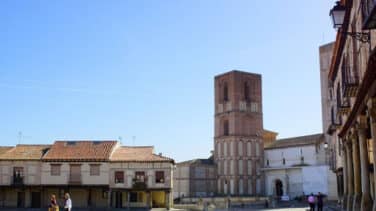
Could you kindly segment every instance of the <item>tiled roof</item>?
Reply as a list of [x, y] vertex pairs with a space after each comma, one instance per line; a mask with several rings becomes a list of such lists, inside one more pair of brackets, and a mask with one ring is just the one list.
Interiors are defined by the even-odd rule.
[[269, 134], [278, 135], [278, 133], [273, 131], [264, 129], [264, 131], [263, 129], [264, 134]]
[[277, 140], [272, 143], [267, 147], [264, 148], [266, 149], [281, 148], [298, 146], [307, 145], [313, 145], [323, 141], [324, 135], [320, 133], [320, 134], [309, 135], [305, 136], [295, 137], [290, 138], [282, 139]]
[[113, 150], [117, 143], [117, 141], [55, 141], [50, 150], [43, 156], [42, 160], [45, 161], [104, 161], [108, 160]]
[[21, 145], [16, 145], [16, 147], [9, 147], [7, 151], [5, 148], [5, 152], [1, 153], [0, 154], [0, 160], [40, 160], [41, 158], [46, 152], [50, 147], [50, 145], [27, 145], [19, 144]]
[[154, 147], [150, 146], [145, 146], [133, 147], [127, 146], [124, 146], [116, 148], [112, 155], [110, 160], [116, 162], [124, 161], [127, 162], [174, 162], [174, 160], [170, 158], [162, 156], [163, 155], [157, 155], [153, 153], [154, 149]]
[[0, 146], [0, 155], [4, 154], [5, 153], [9, 150], [13, 148], [12, 146]]

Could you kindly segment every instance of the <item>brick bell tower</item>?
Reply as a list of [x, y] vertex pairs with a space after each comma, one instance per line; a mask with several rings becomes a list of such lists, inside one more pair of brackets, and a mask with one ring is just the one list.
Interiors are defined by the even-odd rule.
[[218, 185], [217, 190], [219, 195], [254, 195], [263, 194], [264, 190], [264, 183], [261, 170], [263, 163], [263, 157], [264, 149], [262, 137], [263, 133], [262, 94], [262, 86], [261, 75], [234, 70], [215, 77], [215, 113], [214, 158], [217, 165]]

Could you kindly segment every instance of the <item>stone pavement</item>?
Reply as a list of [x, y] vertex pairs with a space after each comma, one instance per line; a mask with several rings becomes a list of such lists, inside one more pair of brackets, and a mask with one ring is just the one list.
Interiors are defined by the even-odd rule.
[[[214, 211], [309, 211], [308, 203], [303, 202], [299, 202], [292, 201], [288, 202], [278, 202], [275, 208], [270, 207], [266, 208], [262, 205], [257, 205], [241, 206], [243, 207], [238, 206], [234, 206], [228, 209], [215, 209]], [[340, 207], [334, 202], [329, 201], [324, 203], [324, 211], [341, 211]], [[8, 208], [0, 208], [1, 211], [46, 211], [48, 208], [38, 209], [32, 209], [28, 208], [22, 209], [12, 208], [14, 209]], [[111, 209], [111, 211], [148, 211], [148, 209], [135, 209], [133, 208], [129, 209], [123, 208], [125, 209]], [[104, 209], [82, 209], [76, 208], [71, 211], [107, 211]], [[150, 211], [165, 211], [166, 209], [156, 208]], [[190, 210], [176, 209], [171, 209], [171, 211], [188, 211]], [[213, 211], [213, 210], [209, 209], [209, 211]]]

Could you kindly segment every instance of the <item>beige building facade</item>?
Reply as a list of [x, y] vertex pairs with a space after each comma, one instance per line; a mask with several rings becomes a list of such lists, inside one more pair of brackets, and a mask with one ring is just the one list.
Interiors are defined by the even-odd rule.
[[196, 159], [182, 162], [176, 164], [176, 168], [174, 172], [174, 186], [173, 190], [175, 199], [179, 198], [192, 197], [209, 197], [213, 196], [217, 194], [217, 169], [215, 165], [212, 157], [208, 159]]
[[[328, 133], [328, 138], [330, 157], [332, 161], [332, 168], [337, 174], [338, 183], [342, 184], [339, 189], [340, 201], [346, 210], [376, 210], [375, 189], [376, 174], [374, 174], [375, 165], [374, 158], [375, 154], [376, 126], [375, 98], [376, 92], [376, 42], [375, 35], [376, 5], [374, 0], [342, 0], [332, 11], [342, 11], [344, 15], [343, 22], [337, 25], [338, 31], [333, 47], [327, 47], [333, 49], [331, 56], [330, 51], [324, 46], [320, 48], [321, 72], [327, 74], [327, 78], [322, 77], [322, 92], [325, 109], [324, 128]], [[330, 56], [329, 65], [327, 61]]]
[[116, 141], [57, 141], [52, 145], [18, 145], [14, 147], [0, 147], [0, 207], [37, 208], [48, 207], [51, 194], [55, 194], [58, 200], [58, 204], [62, 205], [65, 192], [70, 194], [75, 208], [90, 208], [103, 209], [107, 208], [142, 207], [148, 208], [155, 207], [172, 207], [172, 183], [174, 160], [160, 155], [155, 155], [153, 147], [128, 147], [122, 146]]

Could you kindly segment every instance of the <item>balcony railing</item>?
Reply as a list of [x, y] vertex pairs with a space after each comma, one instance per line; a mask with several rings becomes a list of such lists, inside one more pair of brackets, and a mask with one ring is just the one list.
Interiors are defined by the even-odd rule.
[[350, 111], [350, 100], [348, 98], [344, 98], [339, 101], [337, 101], [337, 115], [341, 115], [346, 114]]
[[341, 126], [341, 117], [338, 115], [336, 115], [337, 111], [335, 107], [333, 106], [332, 105], [331, 112], [331, 117], [329, 127], [327, 129], [327, 133], [331, 135]]
[[143, 190], [147, 189], [147, 183], [145, 181], [133, 179], [133, 181], [132, 188], [136, 190]]
[[359, 85], [359, 78], [357, 70], [352, 67], [348, 66], [350, 65], [344, 65], [342, 69], [342, 96], [345, 97], [354, 97], [356, 96]]
[[362, 10], [363, 26], [363, 30], [368, 29], [375, 29], [376, 27], [376, 7], [375, 9], [376, 4], [376, 0], [362, 0], [361, 4]]
[[24, 185], [24, 178], [23, 176], [15, 175], [12, 177], [12, 184], [16, 186]]
[[82, 183], [81, 178], [81, 174], [71, 174], [69, 175], [69, 179], [68, 183], [73, 185], [76, 184], [80, 184]]

